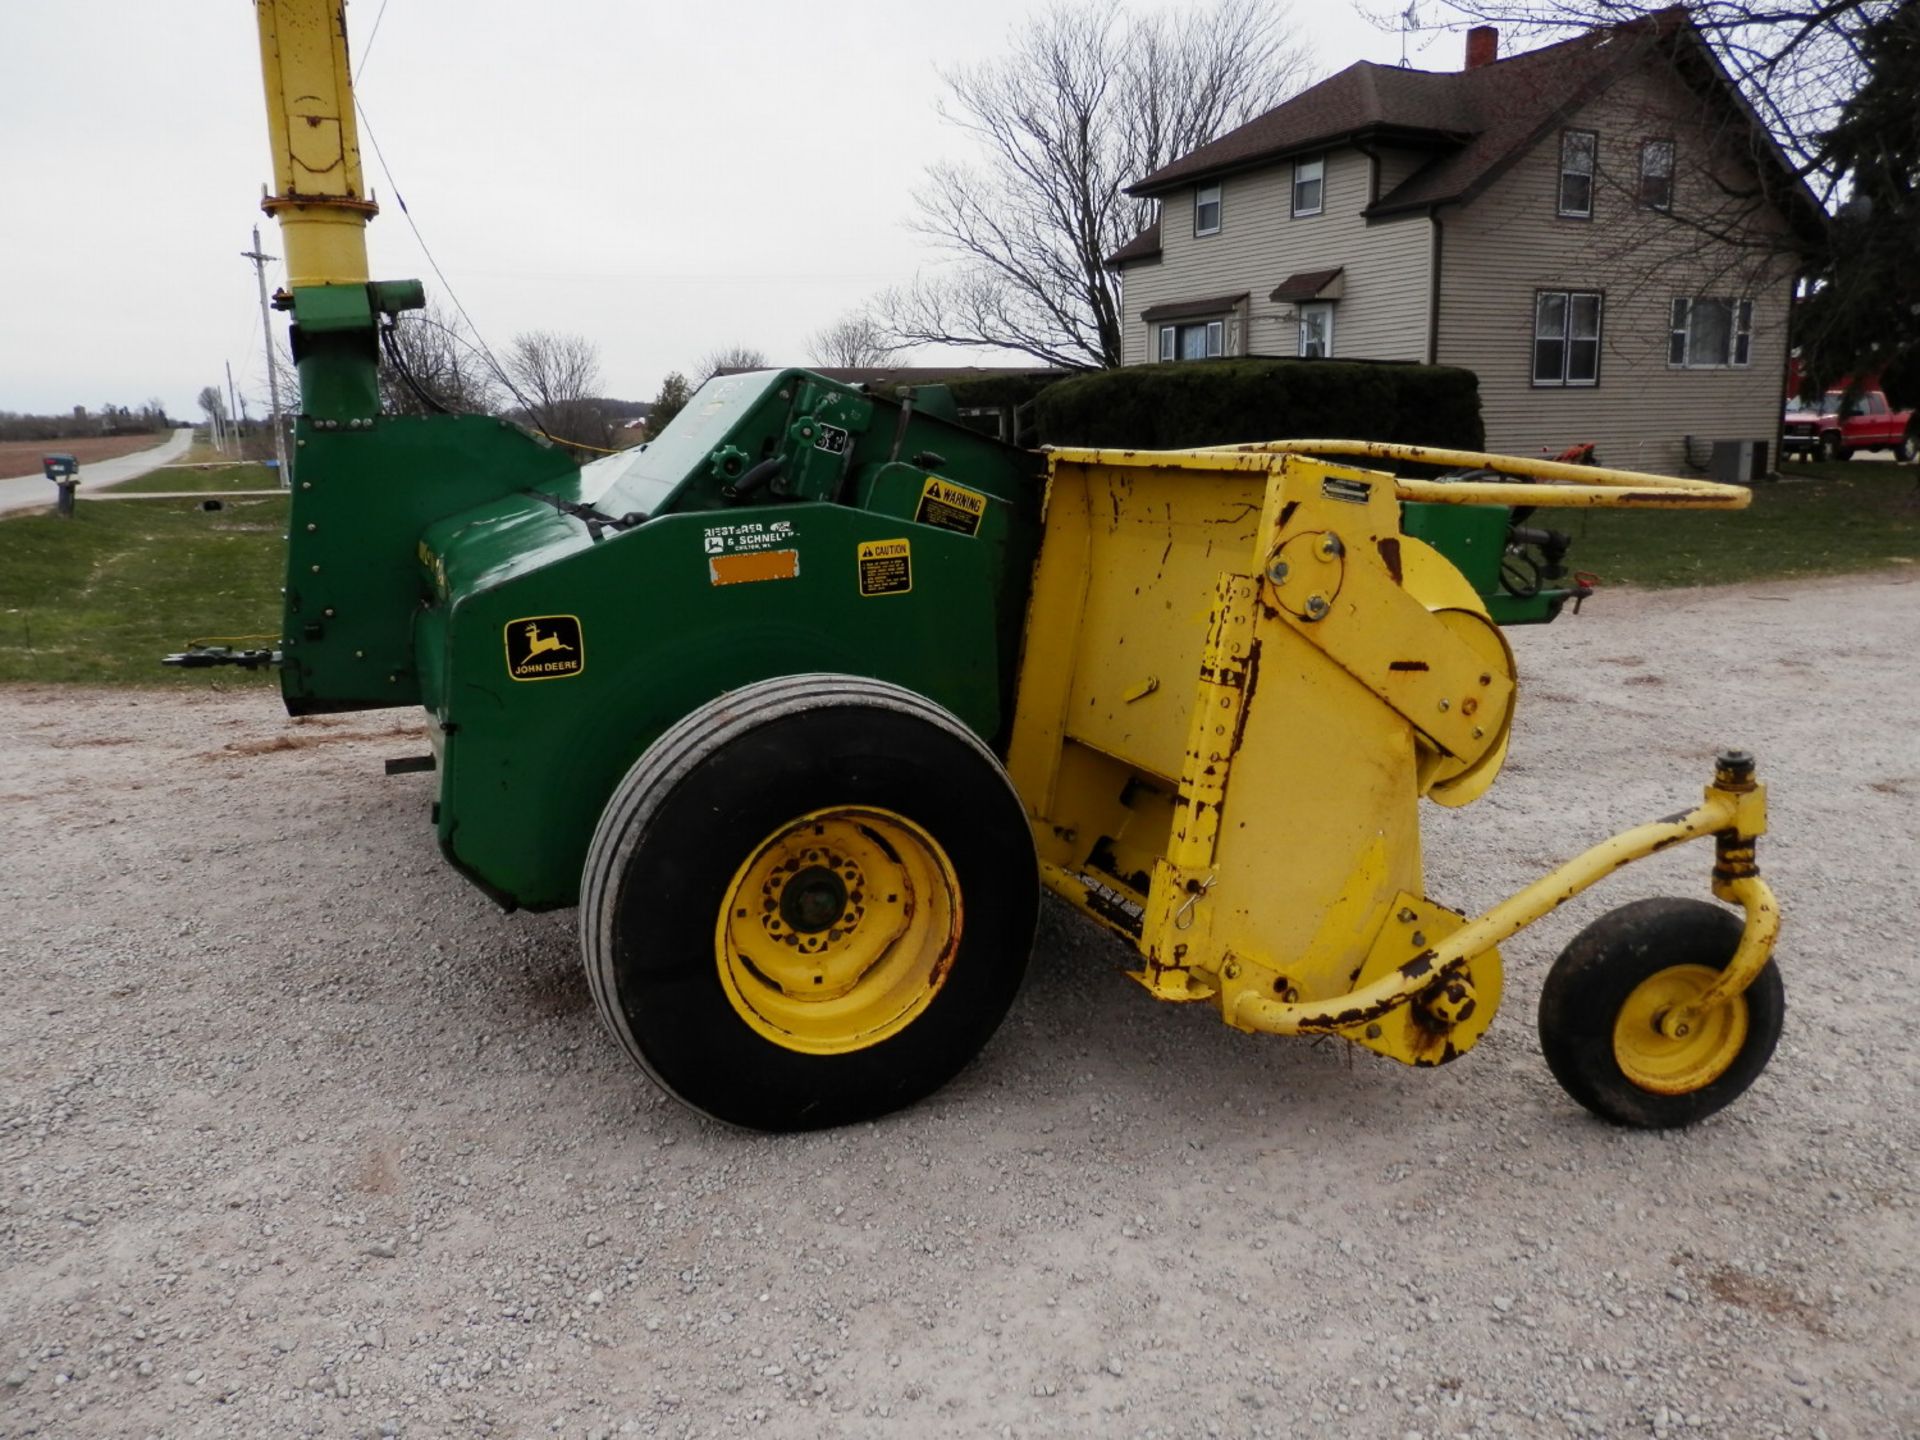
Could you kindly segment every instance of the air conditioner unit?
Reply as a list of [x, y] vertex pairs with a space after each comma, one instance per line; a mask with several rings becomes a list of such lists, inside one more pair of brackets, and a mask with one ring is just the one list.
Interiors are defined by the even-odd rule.
[[1768, 473], [1769, 441], [1762, 439], [1713, 440], [1707, 469], [1709, 477], [1718, 483], [1751, 484]]

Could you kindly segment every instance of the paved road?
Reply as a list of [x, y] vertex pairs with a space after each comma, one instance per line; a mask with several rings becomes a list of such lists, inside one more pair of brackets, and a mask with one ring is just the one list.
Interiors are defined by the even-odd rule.
[[[191, 428], [184, 427], [174, 430], [170, 438], [153, 448], [109, 460], [88, 463], [81, 466], [79, 494], [84, 496], [97, 489], [136, 478], [184, 453], [190, 444], [193, 433]], [[15, 510], [51, 507], [55, 499], [55, 487], [39, 472], [30, 475], [0, 479], [0, 514]]]

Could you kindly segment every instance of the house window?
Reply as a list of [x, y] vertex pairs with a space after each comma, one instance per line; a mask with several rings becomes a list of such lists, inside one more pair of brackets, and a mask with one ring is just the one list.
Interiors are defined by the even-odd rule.
[[1330, 358], [1333, 353], [1333, 307], [1331, 303], [1302, 304], [1298, 311], [1298, 356], [1305, 358]]
[[1194, 219], [1194, 232], [1197, 237], [1220, 233], [1222, 220], [1222, 187], [1217, 185], [1196, 188], [1195, 194]]
[[1717, 368], [1749, 366], [1751, 357], [1752, 301], [1745, 299], [1706, 297], [1675, 297], [1671, 304], [1669, 366], [1679, 368]]
[[1641, 148], [1639, 197], [1641, 206], [1658, 211], [1670, 211], [1672, 207], [1675, 146], [1672, 140], [1647, 141]]
[[1294, 162], [1291, 213], [1295, 218], [1321, 214], [1323, 207], [1324, 173], [1324, 156]]
[[1161, 361], [1192, 360], [1219, 357], [1224, 353], [1224, 323], [1221, 319], [1188, 323], [1163, 325], [1159, 328], [1158, 357]]
[[1592, 215], [1597, 142], [1597, 132], [1581, 130], [1567, 130], [1562, 132], [1558, 205], [1557, 213], [1564, 217], [1590, 219]]
[[1536, 291], [1533, 352], [1533, 384], [1537, 386], [1592, 386], [1597, 384], [1602, 298], [1599, 292]]

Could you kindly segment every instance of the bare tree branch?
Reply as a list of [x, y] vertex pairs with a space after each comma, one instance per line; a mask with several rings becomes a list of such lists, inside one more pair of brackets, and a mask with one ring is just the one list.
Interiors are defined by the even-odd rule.
[[1120, 364], [1121, 317], [1118, 281], [1103, 260], [1152, 221], [1154, 203], [1124, 195], [1122, 187], [1272, 107], [1307, 79], [1308, 55], [1288, 39], [1287, 11], [1273, 0], [1217, 0], [1172, 12], [1132, 16], [1108, 0], [1057, 3], [1018, 31], [1005, 59], [944, 73], [951, 96], [941, 113], [977, 139], [981, 154], [975, 165], [936, 164], [918, 194], [915, 227], [955, 262], [949, 271], [887, 292], [876, 301], [875, 318], [896, 348], [927, 343], [1016, 350], [1052, 365], [1092, 369]]
[[702, 356], [694, 369], [696, 389], [720, 371], [754, 370], [768, 368], [769, 362], [766, 354], [757, 348], [741, 345], [731, 345], [715, 349]]
[[872, 368], [887, 364], [895, 350], [879, 323], [869, 313], [857, 311], [844, 316], [808, 338], [809, 359], [818, 366], [846, 368]]
[[600, 377], [597, 347], [584, 337], [574, 334], [540, 330], [517, 335], [503, 362], [518, 398], [528, 409], [530, 423], [553, 440], [581, 448], [609, 448], [613, 432], [599, 401]]

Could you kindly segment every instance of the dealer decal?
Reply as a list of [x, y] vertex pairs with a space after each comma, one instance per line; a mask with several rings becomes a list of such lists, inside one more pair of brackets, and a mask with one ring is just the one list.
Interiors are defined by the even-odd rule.
[[979, 531], [987, 504], [987, 496], [930, 474], [925, 482], [914, 518], [917, 523], [960, 533], [972, 537]]
[[799, 575], [799, 552], [795, 549], [746, 551], [708, 556], [709, 582], [716, 586], [762, 581], [793, 579]]
[[903, 539], [860, 542], [857, 549], [858, 585], [860, 595], [867, 597], [908, 593], [912, 588], [912, 574], [910, 541]]
[[509, 676], [516, 681], [539, 681], [577, 676], [584, 671], [584, 645], [581, 621], [573, 615], [548, 615], [512, 620], [504, 626], [504, 642]]

